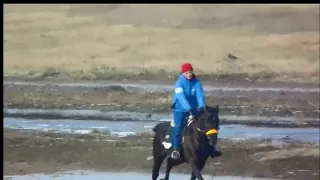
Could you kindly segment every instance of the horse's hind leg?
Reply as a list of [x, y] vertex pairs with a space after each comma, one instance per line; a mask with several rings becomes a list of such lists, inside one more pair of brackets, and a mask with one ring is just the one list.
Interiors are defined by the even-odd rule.
[[171, 158], [167, 158], [166, 169], [165, 178], [160, 180], [169, 180], [170, 170], [171, 172], [172, 167], [176, 166], [182, 163], [181, 161], [174, 160]]
[[159, 171], [163, 161], [165, 158], [165, 156], [161, 155], [155, 156], [154, 154], [154, 163], [152, 173], [152, 180], [156, 180], [157, 179], [159, 175]]

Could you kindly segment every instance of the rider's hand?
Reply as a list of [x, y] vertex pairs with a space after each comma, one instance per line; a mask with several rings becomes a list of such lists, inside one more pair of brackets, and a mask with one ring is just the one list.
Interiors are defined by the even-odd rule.
[[202, 111], [205, 110], [205, 107], [198, 107], [197, 109], [198, 111]]
[[189, 119], [194, 119], [196, 117], [191, 113], [193, 112], [189, 112]]

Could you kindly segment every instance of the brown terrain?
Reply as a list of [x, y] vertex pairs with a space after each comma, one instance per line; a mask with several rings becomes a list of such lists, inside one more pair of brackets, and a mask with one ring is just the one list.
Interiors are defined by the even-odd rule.
[[57, 78], [64, 79], [118, 79], [122, 78], [131, 79], [148, 79], [161, 80], [174, 78], [179, 72], [179, 65], [187, 60], [193, 64], [199, 76], [235, 79], [247, 77], [255, 81], [319, 83], [319, 8], [317, 4], [253, 5], [221, 5], [217, 4], [207, 5], [194, 4], [186, 5], [150, 5], [146, 4], [134, 5], [119, 4], [105, 5], [98, 4], [86, 5], [63, 5], [55, 4], [23, 5], [9, 4], [4, 6], [4, 77], [15, 77], [37, 79]]

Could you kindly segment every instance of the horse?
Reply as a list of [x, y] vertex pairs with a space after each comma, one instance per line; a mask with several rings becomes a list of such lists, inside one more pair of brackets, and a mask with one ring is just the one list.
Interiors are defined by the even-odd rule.
[[199, 111], [199, 116], [195, 119], [186, 118], [183, 129], [181, 135], [182, 140], [181, 143], [180, 158], [176, 160], [171, 158], [169, 154], [171, 151], [170, 147], [165, 147], [172, 142], [171, 133], [174, 125], [169, 122], [163, 122], [156, 125], [153, 129], [155, 133], [153, 141], [153, 159], [152, 180], [156, 180], [158, 177], [160, 168], [165, 158], [168, 156], [166, 165], [165, 178], [160, 180], [169, 180], [170, 170], [175, 166], [177, 166], [183, 163], [187, 163], [191, 166], [192, 170], [191, 176], [191, 180], [195, 180], [196, 178], [199, 180], [204, 180], [201, 174], [201, 171], [204, 167], [207, 159], [210, 155], [207, 153], [209, 148], [215, 146], [218, 139], [217, 135], [218, 135], [219, 126], [220, 122], [218, 114], [219, 112], [219, 106], [214, 107], [210, 107], [206, 106], [205, 108]]

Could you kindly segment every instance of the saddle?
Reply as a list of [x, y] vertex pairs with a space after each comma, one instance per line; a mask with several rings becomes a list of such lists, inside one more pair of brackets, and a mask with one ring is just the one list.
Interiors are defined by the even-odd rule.
[[[174, 128], [174, 122], [173, 119], [170, 123], [170, 125], [167, 129], [164, 134], [164, 139], [162, 143], [162, 145], [163, 145], [165, 149], [170, 150], [172, 149], [172, 132]], [[188, 117], [186, 117], [183, 125], [182, 131], [180, 137], [181, 141], [180, 142], [180, 146], [184, 141], [184, 136], [186, 132], [187, 127], [192, 123], [193, 119], [191, 119]]]

